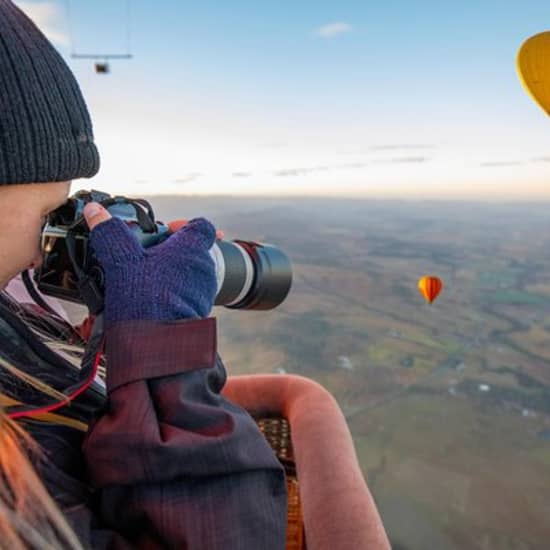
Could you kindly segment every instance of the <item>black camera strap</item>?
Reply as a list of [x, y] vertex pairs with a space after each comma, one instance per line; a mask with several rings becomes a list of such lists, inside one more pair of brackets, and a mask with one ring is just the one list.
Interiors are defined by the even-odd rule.
[[25, 287], [27, 291], [33, 300], [43, 309], [53, 316], [59, 319], [59, 314], [47, 303], [37, 291], [32, 281], [28, 270], [22, 271], [22, 279]]
[[[77, 374], [77, 381], [60, 392], [67, 397], [59, 401], [37, 406], [21, 405], [12, 406], [7, 408], [7, 415], [12, 418], [28, 417], [51, 412], [68, 405], [79, 395], [90, 388], [101, 395], [105, 395], [102, 387], [94, 384], [104, 347], [103, 314], [98, 314], [95, 319], [90, 337], [85, 348], [80, 370]], [[0, 312], [4, 318], [10, 318], [10, 324], [36, 353], [48, 360], [53, 364], [58, 363], [65, 368], [74, 369], [72, 365], [51, 350], [32, 333], [21, 319], [0, 301]], [[34, 294], [30, 292], [33, 287], [29, 277], [30, 288], [27, 289], [33, 298], [35, 293], [39, 298], [38, 305], [42, 306], [41, 302], [45, 303], [34, 288]], [[65, 326], [69, 325], [74, 332], [77, 331], [54, 311], [56, 321], [62, 320]], [[48, 307], [43, 309], [51, 311], [47, 303]]]
[[73, 268], [74, 272], [78, 278], [77, 285], [80, 295], [90, 311], [93, 315], [97, 315], [103, 310], [104, 304], [103, 294], [98, 286], [97, 282], [91, 275], [86, 273], [80, 266], [76, 258], [76, 235], [79, 229], [83, 229], [86, 219], [82, 216], [72, 224], [68, 229], [65, 241], [67, 252]]
[[[134, 207], [138, 223], [144, 232], [157, 232], [157, 228], [153, 210], [150, 204], [145, 199], [131, 199], [124, 197], [117, 197], [105, 199], [100, 202], [104, 208], [108, 209], [108, 207], [118, 204], [129, 204]], [[145, 212], [138, 204], [146, 208], [147, 212]]]

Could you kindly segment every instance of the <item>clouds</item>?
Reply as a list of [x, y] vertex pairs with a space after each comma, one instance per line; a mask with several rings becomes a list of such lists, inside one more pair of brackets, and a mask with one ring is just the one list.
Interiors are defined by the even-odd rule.
[[518, 161], [487, 161], [489, 162], [484, 162], [480, 163], [480, 166], [485, 168], [498, 167], [517, 166], [523, 164], [522, 162]]
[[374, 159], [371, 161], [360, 161], [351, 163], [327, 165], [308, 167], [281, 169], [272, 173], [277, 177], [285, 177], [308, 176], [314, 173], [325, 172], [331, 172], [341, 170], [359, 170], [374, 164], [417, 164], [429, 162], [431, 159], [425, 156], [410, 156], [406, 157], [398, 157]]
[[305, 176], [315, 172], [324, 171], [328, 170], [329, 168], [325, 166], [320, 166], [318, 167], [294, 168], [278, 170], [273, 173], [274, 176], [278, 177], [301, 176]]
[[479, 166], [483, 168], [494, 168], [505, 167], [522, 166], [526, 166], [530, 164], [545, 163], [550, 163], [550, 157], [546, 156], [538, 156], [530, 159], [516, 160], [495, 160], [480, 162]]
[[420, 163], [427, 162], [430, 158], [423, 156], [412, 156], [408, 157], [396, 157], [385, 159], [377, 159], [372, 162], [382, 164], [397, 164]]
[[432, 144], [384, 144], [382, 145], [374, 145], [369, 148], [371, 150], [383, 151], [386, 150], [399, 150], [422, 149], [434, 149], [436, 146]]
[[515, 166], [519, 166], [531, 164], [542, 163], [550, 163], [550, 157], [546, 156], [541, 156], [537, 157], [534, 157], [530, 159], [514, 160], [494, 160], [481, 162], [479, 165], [480, 167], [487, 168]]
[[59, 21], [64, 19], [64, 15], [58, 5], [53, 2], [38, 2], [16, 1], [14, 3], [33, 21], [51, 42], [57, 45], [66, 46], [70, 45], [70, 39], [67, 33], [59, 28]]
[[313, 33], [322, 38], [333, 38], [339, 35], [351, 32], [353, 27], [349, 24], [344, 22], [333, 22], [324, 25], [318, 28]]
[[185, 184], [193, 182], [200, 178], [202, 174], [198, 172], [192, 172], [181, 177], [180, 177], [173, 180], [175, 184]]
[[422, 155], [422, 152], [427, 150], [432, 151], [438, 149], [439, 146], [435, 144], [421, 143], [385, 143], [381, 144], [376, 144], [368, 146], [358, 146], [344, 150], [337, 151], [337, 155], [348, 155], [359, 156], [369, 155], [374, 152], [382, 154]]

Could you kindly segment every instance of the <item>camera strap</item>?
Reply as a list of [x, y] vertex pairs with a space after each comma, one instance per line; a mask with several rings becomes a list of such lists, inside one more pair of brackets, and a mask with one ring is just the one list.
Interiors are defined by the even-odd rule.
[[[67, 397], [61, 400], [39, 406], [17, 405], [6, 408], [7, 415], [12, 419], [34, 416], [54, 411], [70, 404], [72, 400], [92, 386], [96, 393], [104, 396], [104, 390], [95, 383], [99, 365], [104, 349], [104, 338], [103, 315], [99, 314], [95, 319], [90, 337], [85, 348], [77, 381], [60, 392]], [[75, 369], [72, 365], [66, 362], [43, 343], [39, 342], [37, 338], [26, 326], [24, 322], [0, 302], [0, 313], [3, 313], [3, 317], [10, 318], [10, 325], [15, 329], [34, 351], [54, 363], [62, 362], [64, 368]], [[38, 292], [31, 293], [29, 288], [29, 293], [34, 299], [34, 293], [40, 298]], [[36, 303], [42, 307], [40, 303], [45, 301], [41, 300]], [[56, 313], [55, 320], [61, 319]], [[65, 324], [69, 323], [63, 320]]]
[[81, 297], [87, 306], [91, 314], [98, 315], [103, 310], [104, 304], [103, 294], [98, 286], [97, 281], [80, 267], [76, 257], [76, 239], [75, 235], [77, 228], [82, 227], [86, 219], [82, 216], [68, 229], [65, 241], [68, 255], [75, 273], [78, 279], [77, 286]]

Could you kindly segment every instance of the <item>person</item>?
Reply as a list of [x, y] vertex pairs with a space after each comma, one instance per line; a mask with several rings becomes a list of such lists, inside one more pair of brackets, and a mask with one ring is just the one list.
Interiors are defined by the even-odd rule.
[[77, 381], [85, 343], [61, 317], [18, 303], [4, 288], [23, 271], [41, 266], [40, 235], [46, 216], [67, 200], [73, 179], [94, 177], [100, 166], [89, 114], [76, 79], [58, 52], [25, 14], [9, 0], [0, 0], [0, 549], [37, 548], [167, 548], [213, 550], [281, 549], [285, 547], [287, 500], [284, 470], [249, 413], [219, 395], [228, 375], [216, 348], [216, 319], [210, 316], [216, 292], [215, 266], [208, 252], [216, 237], [215, 227], [205, 218], [194, 218], [158, 245], [144, 250], [124, 222], [96, 203], [87, 204], [84, 212], [90, 231], [89, 242], [105, 274], [105, 304], [103, 313], [105, 352], [99, 359], [105, 372], [104, 387], [94, 383], [68, 401], [65, 389]]

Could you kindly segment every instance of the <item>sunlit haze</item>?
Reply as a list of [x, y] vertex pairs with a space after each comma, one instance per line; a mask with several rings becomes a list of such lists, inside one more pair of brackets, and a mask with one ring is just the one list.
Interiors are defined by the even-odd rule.
[[[321, 195], [532, 200], [550, 197], [550, 119], [529, 99], [516, 76], [515, 57], [524, 39], [550, 27], [550, 3], [545, 0], [465, 2], [455, 3], [394, 1], [370, 3], [358, 0], [283, 2], [191, 2], [167, 1], [129, 2], [129, 19], [126, 0], [69, 0], [62, 2], [18, 2], [55, 44], [77, 77], [90, 110], [103, 165], [95, 178], [74, 183], [73, 188], [92, 188], [127, 194]], [[129, 52], [133, 59], [110, 61], [110, 75], [95, 74], [92, 60], [73, 59], [70, 54], [116, 54]]]

